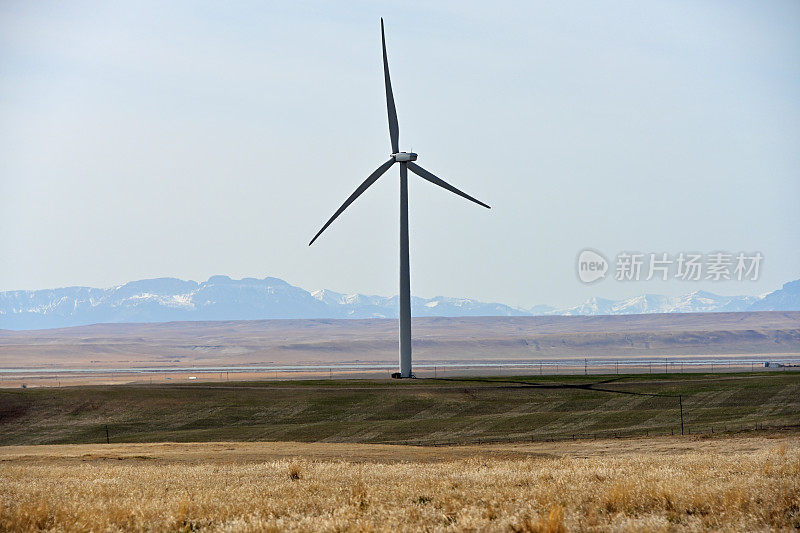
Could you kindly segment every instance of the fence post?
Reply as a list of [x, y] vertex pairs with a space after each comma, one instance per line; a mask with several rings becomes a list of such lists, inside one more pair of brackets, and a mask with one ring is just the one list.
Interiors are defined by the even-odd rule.
[[111, 444], [110, 443], [109, 429], [107, 423], [105, 426], [105, 430], [106, 434], [107, 444]]
[[680, 414], [681, 420], [681, 435], [684, 435], [684, 421], [683, 417], [682, 400], [682, 395], [679, 395]]

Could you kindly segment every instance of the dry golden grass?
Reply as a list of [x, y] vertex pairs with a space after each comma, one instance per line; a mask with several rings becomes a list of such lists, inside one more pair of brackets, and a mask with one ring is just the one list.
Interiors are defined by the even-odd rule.
[[[413, 460], [417, 448], [346, 445], [350, 457], [338, 459], [324, 455], [324, 445], [210, 443], [178, 446], [187, 452], [183, 460], [167, 445], [58, 446], [0, 449], [0, 530], [111, 531], [215, 530], [220, 531], [323, 530], [329, 531], [410, 530], [462, 531], [467, 530], [558, 532], [576, 530], [629, 531], [719, 530], [724, 531], [792, 530], [800, 527], [800, 437], [721, 439], [662, 439], [649, 446], [647, 439], [565, 443], [436, 449], [435, 457], [419, 448], [420, 460]], [[392, 450], [405, 460], [391, 461]], [[246, 452], [236, 456], [239, 445]]]

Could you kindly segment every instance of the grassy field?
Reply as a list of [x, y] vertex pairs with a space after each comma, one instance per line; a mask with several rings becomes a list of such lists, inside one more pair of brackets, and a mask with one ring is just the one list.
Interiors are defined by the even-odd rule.
[[585, 438], [681, 433], [681, 402], [686, 433], [731, 432], [756, 428], [800, 425], [800, 372], [767, 373], [626, 376], [564, 376], [455, 380], [375, 380], [284, 382], [243, 382], [224, 384], [82, 387], [0, 390], [0, 445], [106, 442], [106, 427], [111, 442], [274, 441], [445, 444]]
[[755, 437], [660, 437], [433, 448], [361, 444], [281, 443], [108, 444], [0, 447], [0, 531], [310, 531], [503, 531], [558, 532], [570, 530], [603, 531], [766, 531], [800, 529], [800, 435], [796, 432], [765, 433]]

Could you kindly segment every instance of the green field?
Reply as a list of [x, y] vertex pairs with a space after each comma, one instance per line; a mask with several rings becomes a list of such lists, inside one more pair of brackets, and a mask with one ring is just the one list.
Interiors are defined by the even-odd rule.
[[107, 428], [111, 442], [212, 441], [240, 441], [247, 440], [443, 444], [664, 434], [681, 433], [680, 394], [683, 407], [684, 427], [687, 433], [725, 432], [800, 425], [800, 372], [631, 376], [569, 376], [467, 379], [373, 380], [275, 381], [210, 384], [67, 387], [0, 391], [0, 445], [105, 442]]

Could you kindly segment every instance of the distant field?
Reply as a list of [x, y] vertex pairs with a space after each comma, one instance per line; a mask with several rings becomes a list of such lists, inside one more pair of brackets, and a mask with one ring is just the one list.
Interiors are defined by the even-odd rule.
[[456, 380], [350, 380], [287, 382], [245, 382], [213, 384], [106, 386], [0, 390], [0, 445], [106, 442], [106, 427], [110, 442], [268, 441], [341, 442], [413, 444], [458, 444], [681, 433], [681, 402], [685, 433], [716, 433], [800, 425], [800, 372], [705, 374], [656, 374], [649, 376], [553, 376], [518, 378], [483, 378]]
[[383, 445], [275, 443], [136, 444], [0, 447], [0, 531], [311, 531], [477, 531], [558, 532], [570, 530], [615, 531], [745, 531], [794, 530], [800, 527], [800, 438], [796, 432], [729, 438], [670, 437], [549, 443], [433, 448]]
[[[606, 358], [690, 357], [716, 355], [762, 359], [800, 354], [800, 312], [746, 312], [613, 316], [420, 318], [413, 321], [414, 362], [437, 361], [539, 361], [543, 359], [576, 360]], [[62, 368], [127, 368], [141, 366], [217, 366], [275, 364], [331, 364], [356, 361], [394, 363], [397, 359], [397, 320], [279, 320], [145, 324], [109, 324], [37, 331], [0, 331], [0, 368], [33, 367]]]

